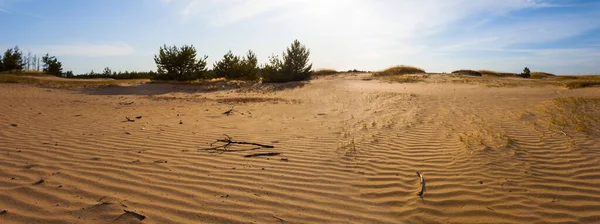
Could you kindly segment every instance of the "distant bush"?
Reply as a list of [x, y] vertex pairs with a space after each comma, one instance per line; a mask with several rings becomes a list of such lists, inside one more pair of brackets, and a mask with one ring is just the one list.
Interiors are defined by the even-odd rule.
[[418, 74], [425, 73], [423, 69], [412, 66], [408, 66], [403, 65], [399, 66], [394, 66], [379, 72], [377, 72], [373, 75], [377, 76], [381, 76], [398, 75], [414, 74]]
[[525, 67], [523, 71], [524, 72], [520, 74], [521, 77], [526, 78], [530, 78], [531, 76], [531, 72], [529, 68], [527, 67]]
[[287, 49], [283, 54], [282, 60], [276, 55], [269, 57], [269, 63], [263, 66], [261, 73], [264, 82], [274, 82], [278, 83], [281, 82], [300, 81], [309, 80], [312, 75], [312, 64], [309, 63], [310, 50], [307, 48], [296, 39]]
[[194, 46], [183, 45], [182, 47], [164, 45], [160, 50], [159, 54], [155, 56], [154, 60], [157, 65], [157, 75], [152, 79], [163, 80], [190, 81], [200, 79], [206, 71], [206, 62], [207, 56], [197, 58], [197, 52]]
[[482, 76], [482, 73], [478, 71], [470, 70], [459, 70], [451, 72], [454, 74], [458, 74], [474, 76]]
[[339, 73], [338, 71], [331, 69], [318, 69], [320, 70], [313, 71], [313, 75], [316, 76], [322, 76], [331, 75]]

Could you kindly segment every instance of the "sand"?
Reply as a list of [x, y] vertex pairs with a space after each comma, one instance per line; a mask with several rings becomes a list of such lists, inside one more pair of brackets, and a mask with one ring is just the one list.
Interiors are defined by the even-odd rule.
[[[273, 89], [259, 85], [237, 89], [206, 91], [194, 86], [154, 84], [70, 90], [45, 88], [18, 84], [0, 84], [0, 212], [0, 223], [523, 223], [600, 223], [600, 142], [596, 127], [553, 127], [549, 116], [552, 112], [553, 98], [600, 97], [600, 87], [570, 90], [554, 85], [497, 87], [474, 84], [457, 84], [443, 77], [432, 77], [427, 83], [390, 83], [366, 79], [364, 74], [320, 78], [304, 85], [287, 85]], [[226, 133], [232, 140], [266, 144], [275, 148], [262, 148], [251, 145], [232, 145], [226, 149], [206, 150], [215, 140], [224, 138]], [[422, 198], [417, 195], [420, 186], [417, 171], [424, 175], [427, 188]], [[243, 157], [257, 153], [281, 153], [273, 156]], [[228, 117], [224, 113], [233, 106], [233, 113]]]

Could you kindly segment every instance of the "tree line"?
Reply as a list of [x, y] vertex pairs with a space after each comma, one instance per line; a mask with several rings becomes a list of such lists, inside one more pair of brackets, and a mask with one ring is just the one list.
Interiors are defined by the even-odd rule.
[[141, 79], [189, 81], [204, 79], [224, 78], [228, 80], [236, 80], [274, 82], [302, 81], [310, 79], [312, 74], [312, 66], [309, 62], [310, 50], [296, 39], [283, 53], [281, 58], [277, 55], [269, 56], [269, 62], [259, 66], [256, 54], [250, 49], [245, 56], [234, 55], [230, 49], [222, 59], [214, 63], [212, 71], [207, 69], [207, 62], [208, 56], [199, 57], [196, 48], [192, 45], [184, 45], [180, 47], [163, 45], [154, 59], [157, 66], [157, 71], [141, 72], [116, 72], [107, 67], [100, 74], [93, 71], [85, 74], [74, 75], [72, 71], [63, 72], [62, 63], [54, 56], [46, 55], [38, 59], [37, 55], [31, 58], [31, 53], [25, 56], [18, 46], [8, 49], [0, 59], [0, 72], [4, 71], [19, 72], [23, 70], [28, 70], [32, 67], [39, 71], [40, 61], [42, 66], [42, 72], [56, 76], [70, 78], [102, 78], [125, 79]]
[[157, 74], [153, 79], [160, 80], [166, 80], [189, 81], [201, 79], [224, 78], [230, 80], [243, 80], [254, 81], [261, 80], [265, 82], [283, 82], [307, 80], [311, 78], [312, 72], [312, 66], [309, 62], [310, 50], [296, 39], [283, 53], [281, 58], [277, 55], [273, 55], [269, 57], [269, 62], [261, 66], [258, 63], [256, 54], [250, 49], [244, 57], [234, 55], [230, 50], [225, 54], [221, 60], [214, 63], [212, 71], [207, 70], [207, 61], [208, 56], [199, 57], [195, 48], [193, 45], [184, 45], [180, 47], [163, 45], [159, 50], [159, 54], [155, 55], [154, 59], [157, 66]]
[[4, 71], [15, 72], [20, 72], [24, 70], [29, 71], [33, 70], [40, 71], [40, 64], [42, 67], [42, 71], [46, 73], [58, 76], [63, 76], [62, 64], [55, 56], [51, 56], [47, 54], [40, 58], [36, 55], [32, 55], [30, 51], [26, 56], [17, 46], [6, 50], [3, 55], [0, 55], [0, 72], [6, 72]]

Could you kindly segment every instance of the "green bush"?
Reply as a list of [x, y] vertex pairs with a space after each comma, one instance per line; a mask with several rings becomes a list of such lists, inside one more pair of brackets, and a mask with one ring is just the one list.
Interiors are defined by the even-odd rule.
[[206, 62], [207, 56], [197, 58], [197, 52], [194, 46], [183, 45], [180, 49], [176, 46], [168, 46], [164, 45], [160, 50], [159, 54], [155, 56], [154, 60], [157, 65], [157, 75], [152, 79], [163, 80], [190, 81], [200, 79], [206, 71]]
[[310, 51], [296, 39], [287, 49], [283, 54], [283, 60], [280, 60], [278, 56], [274, 55], [269, 58], [269, 64], [262, 67], [262, 77], [264, 82], [281, 82], [300, 81], [309, 80], [312, 75], [312, 64], [309, 64]]

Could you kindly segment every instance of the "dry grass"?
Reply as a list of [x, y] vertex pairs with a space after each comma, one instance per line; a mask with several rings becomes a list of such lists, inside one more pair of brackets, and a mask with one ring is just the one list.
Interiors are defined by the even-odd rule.
[[385, 76], [400, 75], [417, 74], [421, 74], [426, 72], [423, 69], [412, 66], [411, 66], [399, 65], [401, 66], [396, 66], [374, 73], [374, 76]]
[[581, 75], [579, 76], [556, 76], [556, 78], [555, 79], [564, 83], [565, 87], [571, 89], [600, 86], [600, 75]]
[[500, 72], [499, 72], [488, 70], [477, 70], [483, 75], [491, 76], [502, 77], [515, 77], [519, 74], [514, 73]]
[[584, 97], [572, 97], [568, 98], [562, 98], [554, 99], [543, 104], [538, 109], [540, 115], [542, 120], [546, 121], [549, 129], [558, 131], [563, 133], [566, 131], [574, 131], [590, 135], [596, 133], [600, 133], [600, 116], [598, 116], [598, 111], [600, 111], [600, 98]]
[[456, 70], [458, 71], [453, 71], [452, 74], [463, 75], [478, 76], [482, 76], [482, 73], [478, 71], [470, 70]]
[[542, 72], [531, 72], [530, 77], [530, 78], [535, 79], [542, 79], [551, 77], [555, 77], [556, 75], [550, 73]]
[[575, 81], [567, 83], [565, 86], [570, 89], [582, 88], [591, 87], [600, 87], [600, 80], [583, 80], [581, 81]]
[[116, 86], [120, 85], [129, 84], [145, 83], [150, 81], [146, 79], [126, 80], [90, 80], [82, 81], [78, 80], [60, 79], [41, 79], [30, 77], [23, 76], [19, 75], [12, 75], [0, 74], [0, 83], [13, 83], [32, 84], [41, 86], [45, 87], [60, 88], [78, 88], [97, 87]]

